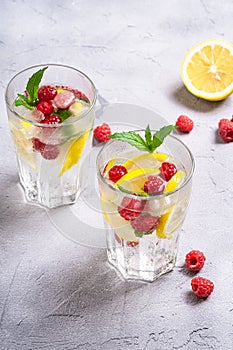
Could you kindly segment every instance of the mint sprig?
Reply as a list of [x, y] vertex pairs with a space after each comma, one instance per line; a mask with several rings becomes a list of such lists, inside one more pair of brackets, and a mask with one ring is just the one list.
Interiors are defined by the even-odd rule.
[[39, 85], [42, 79], [44, 72], [48, 67], [49, 66], [46, 66], [33, 74], [29, 79], [26, 86], [26, 91], [27, 95], [24, 95], [19, 93], [17, 94], [18, 98], [15, 101], [15, 105], [18, 106], [24, 106], [29, 109], [34, 109], [34, 108], [38, 101], [38, 93]]
[[117, 139], [128, 143], [133, 146], [142, 151], [147, 151], [152, 154], [155, 150], [157, 148], [162, 144], [164, 140], [173, 130], [177, 128], [177, 126], [173, 125], [168, 125], [163, 127], [152, 135], [151, 129], [150, 129], [149, 125], [148, 125], [145, 131], [145, 136], [144, 140], [139, 134], [130, 131], [128, 132], [115, 133], [109, 136], [110, 139]]

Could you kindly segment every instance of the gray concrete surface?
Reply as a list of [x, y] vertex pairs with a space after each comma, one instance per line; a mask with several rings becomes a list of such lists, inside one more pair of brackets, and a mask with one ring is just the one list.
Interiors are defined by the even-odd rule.
[[[232, 0], [218, 1], [214, 0], [128, 1], [36, 1], [2, 0], [0, 4], [1, 15], [0, 28], [0, 68], [1, 118], [0, 122], [1, 166], [0, 301], [0, 350], [39, 350], [110, 349], [161, 350], [180, 349], [185, 350], [208, 349], [233, 350], [233, 264], [232, 205], [233, 144], [225, 144], [220, 141], [216, 133], [218, 121], [221, 117], [231, 118], [233, 111], [233, 96], [220, 103], [212, 103], [201, 100], [189, 94], [183, 86], [180, 77], [180, 65], [186, 51], [201, 40], [217, 37], [231, 41], [233, 37], [232, 15], [233, 5]], [[183, 228], [177, 265], [173, 272], [150, 284], [139, 282], [125, 282], [107, 264], [105, 250], [82, 246], [64, 237], [53, 224], [45, 210], [25, 203], [18, 181], [16, 158], [10, 138], [4, 101], [4, 90], [9, 79], [18, 71], [28, 66], [48, 62], [57, 62], [74, 66], [84, 71], [93, 79], [102, 97], [110, 103], [121, 102], [142, 105], [157, 111], [172, 123], [181, 114], [188, 114], [195, 121], [195, 130], [189, 135], [182, 136], [182, 140], [192, 149], [196, 162], [192, 199], [187, 217]], [[190, 292], [190, 276], [183, 267], [185, 253], [194, 248], [203, 250], [208, 258], [201, 275], [210, 278], [215, 284], [215, 292], [206, 300], [197, 300]]]

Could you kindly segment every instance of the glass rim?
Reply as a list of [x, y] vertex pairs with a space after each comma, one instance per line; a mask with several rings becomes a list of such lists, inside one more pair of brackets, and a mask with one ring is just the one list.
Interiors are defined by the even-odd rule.
[[71, 125], [82, 119], [94, 108], [97, 98], [97, 90], [93, 82], [90, 78], [88, 78], [90, 77], [80, 70], [68, 65], [52, 63], [47, 63], [49, 64], [39, 64], [28, 67], [20, 71], [13, 76], [9, 81], [6, 87], [5, 94], [5, 100], [6, 104], [9, 109], [16, 117], [25, 122], [27, 122], [35, 126], [37, 126], [45, 128], [49, 128], [53, 127], [54, 129], [55, 125], [53, 124], [45, 124], [33, 121], [29, 119], [25, 118], [21, 116], [13, 110], [8, 100], [8, 91], [10, 86], [14, 79], [20, 75], [21, 74], [31, 69], [48, 66], [54, 66], [66, 68], [73, 70], [79, 73], [85, 77], [90, 83], [93, 89], [94, 93], [94, 97], [93, 101], [88, 109], [79, 117], [78, 117], [71, 121], [68, 121], [69, 118], [63, 122], [59, 125], [56, 125], [59, 127], [65, 125]]
[[[118, 141], [119, 142], [125, 142], [120, 140], [114, 139], [106, 143], [99, 152], [97, 156], [96, 162], [97, 166], [97, 173], [98, 177], [100, 177], [104, 184], [108, 186], [111, 190], [115, 191], [118, 195], [120, 193], [130, 198], [135, 198], [143, 200], [158, 199], [166, 198], [167, 197], [179, 191], [189, 183], [189, 182], [192, 178], [194, 172], [195, 164], [194, 158], [192, 153], [188, 147], [180, 139], [173, 135], [168, 135], [167, 138], [171, 138], [180, 143], [185, 149], [188, 153], [190, 157], [192, 166], [189, 175], [188, 175], [183, 183], [172, 191], [168, 192], [169, 193], [164, 193], [157, 195], [139, 196], [141, 195], [127, 193], [122, 191], [118, 188], [116, 188], [110, 185], [103, 176], [98, 166], [98, 161], [101, 155], [107, 147], [109, 147], [114, 143]], [[132, 130], [135, 132], [146, 131], [141, 129], [142, 130]]]

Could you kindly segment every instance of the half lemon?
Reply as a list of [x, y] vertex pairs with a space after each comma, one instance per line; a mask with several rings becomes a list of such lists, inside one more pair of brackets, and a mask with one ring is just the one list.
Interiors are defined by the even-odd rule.
[[187, 53], [183, 61], [181, 69], [181, 74], [183, 82], [187, 89], [194, 95], [207, 100], [214, 101], [222, 100], [229, 96], [233, 91], [233, 45], [226, 41], [218, 39], [204, 40], [190, 49]]

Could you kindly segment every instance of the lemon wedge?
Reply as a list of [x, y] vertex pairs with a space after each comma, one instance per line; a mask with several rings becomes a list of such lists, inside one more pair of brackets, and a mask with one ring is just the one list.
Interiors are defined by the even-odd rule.
[[61, 88], [57, 88], [57, 94], [61, 94], [59, 93], [67, 91], [67, 90]]
[[100, 196], [100, 200], [103, 212], [103, 215], [107, 223], [110, 224], [110, 221], [107, 213], [106, 206], [106, 201], [102, 198], [104, 197]]
[[32, 149], [32, 144], [30, 139], [27, 139], [23, 132], [13, 127], [11, 127], [12, 138], [14, 143], [15, 147], [17, 150], [18, 157], [23, 159], [29, 164], [31, 168], [35, 171], [37, 170], [36, 160], [36, 156]]
[[90, 130], [88, 130], [88, 131], [81, 135], [81, 136], [74, 140], [69, 149], [67, 154], [66, 159], [58, 176], [61, 177], [64, 173], [64, 172], [68, 170], [76, 164], [77, 164], [80, 158], [84, 148], [85, 144], [90, 132]]
[[110, 160], [107, 164], [104, 170], [104, 172], [103, 176], [106, 177], [107, 177], [109, 170], [114, 166], [116, 159], [117, 158], [114, 158]]
[[22, 128], [26, 130], [31, 128], [34, 126], [32, 124], [26, 121], [21, 121], [21, 124]]
[[181, 74], [183, 82], [187, 89], [194, 95], [207, 100], [216, 101], [221, 100], [230, 95], [233, 91], [233, 45], [226, 41], [218, 39], [204, 40], [190, 49], [187, 53], [183, 61], [181, 69]]
[[179, 170], [168, 182], [166, 187], [164, 191], [164, 193], [168, 193], [174, 191], [182, 182], [186, 175], [184, 171]]
[[124, 166], [129, 172], [129, 170], [133, 170], [138, 168], [156, 166], [160, 165], [157, 163], [159, 162], [163, 162], [167, 160], [168, 159], [168, 155], [161, 153], [149, 153], [147, 154], [142, 154], [129, 159], [124, 163], [121, 165]]
[[[182, 208], [180, 208], [179, 203], [177, 203], [170, 208], [168, 212], [160, 216], [160, 219], [159, 224], [156, 229], [156, 235], [160, 238], [170, 238], [172, 237], [172, 233], [180, 226], [183, 220], [184, 215], [183, 214]], [[184, 171], [179, 170], [169, 181], [164, 191], [164, 193], [168, 193], [173, 191], [181, 184], [184, 179], [186, 175]]]
[[78, 115], [79, 117], [82, 111], [83, 107], [83, 106], [81, 102], [74, 102], [69, 108], [69, 110], [73, 115], [77, 117]]
[[175, 210], [175, 206], [174, 206], [165, 214], [161, 215], [160, 219], [159, 224], [156, 229], [156, 235], [160, 238], [164, 239], [165, 238], [171, 238], [173, 230], [172, 229], [172, 219], [174, 216]]

